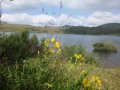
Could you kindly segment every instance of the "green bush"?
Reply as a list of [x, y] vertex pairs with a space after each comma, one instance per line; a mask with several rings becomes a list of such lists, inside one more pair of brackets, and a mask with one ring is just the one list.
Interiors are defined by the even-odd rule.
[[28, 57], [29, 57], [34, 54], [34, 51], [32, 51], [36, 48], [35, 47], [38, 43], [38, 41], [36, 37], [35, 36], [31, 38], [29, 38], [29, 33], [28, 31], [24, 31], [24, 32], [12, 34], [11, 35], [1, 36], [0, 39], [0, 62], [4, 62], [6, 61], [12, 63], [17, 60], [23, 60]]
[[93, 44], [94, 50], [97, 51], [111, 51], [109, 52], [117, 51], [117, 48], [115, 44], [111, 42], [100, 42]]

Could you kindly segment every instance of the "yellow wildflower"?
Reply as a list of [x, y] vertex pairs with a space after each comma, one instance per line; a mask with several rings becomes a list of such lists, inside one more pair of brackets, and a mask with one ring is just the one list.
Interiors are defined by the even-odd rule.
[[37, 53], [39, 57], [40, 54], [40, 51], [38, 49]]
[[56, 43], [54, 42], [56, 41], [54, 37], [53, 37], [51, 41], [52, 43]]
[[55, 44], [56, 49], [57, 48], [60, 48], [60, 43], [57, 41]]
[[100, 77], [94, 76], [93, 75], [90, 81], [92, 83], [96, 83], [96, 85], [101, 86], [101, 80], [98, 78]]
[[90, 81], [91, 82], [95, 82], [96, 81], [96, 77], [94, 76], [93, 75]]
[[76, 59], [76, 62], [78, 60], [82, 60], [83, 62], [84, 58], [82, 55], [83, 54], [74, 54], [74, 55]]
[[86, 78], [84, 78], [83, 83], [84, 87], [88, 87], [90, 83], [89, 82]]
[[101, 80], [99, 79], [98, 78], [97, 82], [100, 86], [101, 84]]

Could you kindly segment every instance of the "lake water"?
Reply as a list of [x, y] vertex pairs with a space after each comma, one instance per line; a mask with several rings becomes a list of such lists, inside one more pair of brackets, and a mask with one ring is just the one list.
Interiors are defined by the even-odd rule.
[[[50, 37], [57, 37], [60, 41], [62, 44], [63, 45], [83, 45], [86, 49], [88, 52], [93, 53], [94, 56], [99, 57], [99, 61], [103, 64], [105, 64], [105, 66], [109, 67], [113, 67], [120, 66], [120, 36], [114, 36], [98, 35], [81, 35], [65, 34], [43, 34], [37, 33], [39, 34], [36, 34], [39, 39], [43, 38], [44, 36], [44, 38], [48, 37], [52, 38]], [[118, 51], [116, 52], [109, 53], [107, 52], [103, 52], [105, 53], [101, 52], [93, 52], [93, 48], [92, 45], [97, 42], [106, 42], [104, 41], [108, 41], [112, 42], [117, 45], [117, 47]]]
[[[50, 38], [55, 37], [57, 37], [62, 44], [63, 45], [83, 45], [86, 49], [88, 52], [93, 53], [94, 56], [99, 57], [99, 61], [103, 64], [108, 67], [113, 67], [120, 66], [120, 36], [114, 36], [98, 35], [81, 35], [65, 34], [49, 34], [43, 33], [45, 34], [37, 33], [30, 33], [30, 37], [31, 36], [34, 34], [36, 34], [39, 39], [39, 40], [43, 38], [50, 37]], [[117, 46], [117, 50], [119, 51], [110, 53], [106, 52], [103, 53], [99, 52], [93, 52], [93, 48], [92, 45], [97, 42], [106, 42], [104, 41], [109, 41], [115, 43]], [[11, 33], [7, 32], [8, 35]]]

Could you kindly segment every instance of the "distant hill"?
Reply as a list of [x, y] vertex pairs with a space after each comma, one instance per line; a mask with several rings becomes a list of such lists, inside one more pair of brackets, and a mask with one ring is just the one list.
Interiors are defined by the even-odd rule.
[[97, 27], [109, 28], [120, 28], [120, 23], [106, 23], [108, 24], [104, 24]]
[[85, 34], [96, 35], [100, 35], [115, 34], [120, 34], [120, 23], [109, 23], [101, 25], [96, 27], [92, 27], [78, 26], [72, 26], [68, 25], [57, 27], [52, 27], [44, 26], [46, 27], [34, 26], [29, 25], [13, 24], [9, 24], [5, 22], [6, 23], [2, 23], [2, 29], [1, 27], [0, 31], [7, 31], [7, 32], [11, 31], [9, 32], [13, 31], [13, 32], [17, 31], [28, 30], [31, 32], [35, 32], [46, 33], [59, 33], [74, 34]]
[[71, 26], [68, 28], [64, 30], [64, 33], [78, 34], [87, 34], [96, 35], [100, 35], [113, 34], [120, 34], [120, 23], [106, 23], [108, 24], [104, 24], [96, 27], [91, 27], [77, 26]]
[[1, 32], [16, 32], [26, 30], [30, 30], [28, 31], [33, 32], [46, 33], [58, 33], [58, 30], [60, 34], [61, 32], [57, 29], [59, 28], [54, 28], [56, 27], [52, 28], [47, 26], [44, 27], [38, 26], [27, 25], [21, 24], [12, 24], [6, 23], [2, 23], [2, 25], [0, 29]]

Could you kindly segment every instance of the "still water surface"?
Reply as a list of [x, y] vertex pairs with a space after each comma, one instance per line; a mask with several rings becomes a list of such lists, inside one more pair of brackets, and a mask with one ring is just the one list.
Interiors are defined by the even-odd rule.
[[[80, 35], [64, 34], [42, 34], [38, 33], [36, 34], [39, 39], [43, 38], [44, 36], [44, 38], [48, 37], [52, 38], [50, 37], [57, 37], [60, 41], [62, 44], [63, 45], [83, 45], [86, 49], [88, 52], [93, 53], [94, 56], [99, 57], [99, 61], [103, 64], [105, 64], [105, 66], [110, 67], [119, 66], [120, 64], [120, 36], [114, 36], [98, 35]], [[117, 46], [118, 51], [116, 52], [109, 53], [107, 52], [103, 52], [105, 53], [101, 52], [93, 52], [93, 48], [92, 45], [97, 42], [104, 42], [106, 41], [110, 41], [116, 44]], [[33, 35], [33, 33], [30, 34]]]

